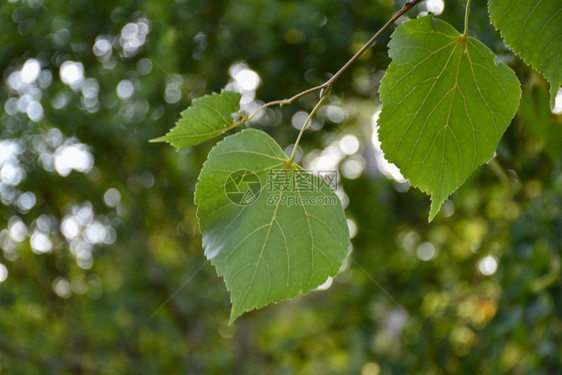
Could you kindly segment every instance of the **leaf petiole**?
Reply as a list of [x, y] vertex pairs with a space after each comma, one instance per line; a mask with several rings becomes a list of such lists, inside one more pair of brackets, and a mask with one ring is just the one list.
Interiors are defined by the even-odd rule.
[[467, 0], [467, 2], [465, 14], [465, 20], [464, 31], [462, 35], [463, 38], [467, 38], [468, 37], [469, 23], [470, 8], [471, 0]]
[[308, 116], [303, 125], [295, 142], [291, 155], [289, 159], [289, 163], [293, 162], [296, 155], [296, 152], [302, 136], [312, 118], [317, 111], [324, 102], [330, 95], [330, 89], [328, 89], [323, 91], [320, 99]]

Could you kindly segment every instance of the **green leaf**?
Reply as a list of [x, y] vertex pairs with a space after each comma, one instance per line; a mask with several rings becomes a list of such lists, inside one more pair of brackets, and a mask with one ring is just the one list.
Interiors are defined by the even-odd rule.
[[178, 149], [191, 146], [196, 145], [220, 135], [233, 128], [241, 124], [243, 121], [235, 121], [232, 115], [240, 110], [239, 102], [241, 98], [241, 94], [235, 92], [222, 90], [220, 94], [215, 93], [199, 98], [193, 100], [192, 105], [181, 113], [182, 117], [173, 129], [164, 136], [152, 140], [151, 142], [168, 142]]
[[380, 94], [383, 105], [378, 124], [381, 147], [388, 161], [396, 164], [410, 183], [431, 195], [432, 202], [429, 220], [433, 219], [448, 196], [458, 188], [477, 167], [491, 159], [499, 141], [516, 113], [521, 93], [519, 82], [512, 70], [503, 64], [495, 65], [493, 53], [478, 40], [461, 35], [449, 24], [430, 15], [404, 23], [396, 29], [389, 44], [392, 61], [381, 83]]
[[230, 322], [247, 311], [302, 294], [316, 288], [338, 272], [349, 250], [349, 234], [343, 209], [337, 196], [323, 179], [305, 172], [301, 167], [289, 161], [284, 152], [272, 138], [264, 132], [253, 129], [249, 129], [227, 137], [213, 148], [202, 170], [196, 187], [195, 200], [206, 256], [216, 268], [231, 293], [232, 308]]
[[550, 104], [552, 110], [555, 105], [555, 98], [562, 83], [562, 0], [489, 0], [489, 10], [491, 21], [500, 32], [505, 42], [513, 51], [521, 56], [523, 60], [545, 76], [549, 82], [551, 95]]

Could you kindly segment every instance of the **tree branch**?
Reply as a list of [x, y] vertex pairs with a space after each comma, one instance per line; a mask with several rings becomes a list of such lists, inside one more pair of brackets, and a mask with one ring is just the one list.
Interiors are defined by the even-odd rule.
[[275, 105], [285, 106], [290, 104], [296, 100], [311, 93], [321, 90], [331, 88], [333, 85], [346, 70], [369, 48], [373, 45], [376, 40], [399, 18], [405, 13], [422, 0], [408, 0], [400, 10], [396, 12], [393, 16], [378, 32], [374, 34], [368, 42], [364, 44], [360, 50], [349, 60], [326, 82], [318, 86], [307, 89], [295, 95], [288, 99], [278, 100], [266, 103], [255, 110], [252, 114], [248, 116], [248, 121], [260, 111], [268, 107]]

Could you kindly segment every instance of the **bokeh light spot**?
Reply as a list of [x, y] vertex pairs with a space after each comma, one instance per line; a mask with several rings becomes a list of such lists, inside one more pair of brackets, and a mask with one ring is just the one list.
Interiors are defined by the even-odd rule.
[[33, 208], [35, 206], [36, 202], [36, 197], [34, 193], [32, 192], [27, 192], [20, 195], [17, 200], [16, 203], [19, 209], [23, 212], [27, 212]]
[[62, 82], [74, 89], [78, 89], [81, 85], [85, 78], [84, 75], [84, 68], [82, 63], [68, 60], [61, 64], [59, 74]]
[[48, 235], [41, 231], [35, 231], [31, 237], [30, 242], [33, 251], [38, 254], [45, 253], [49, 252], [52, 248], [52, 243]]
[[551, 113], [553, 113], [557, 115], [562, 115], [562, 88], [560, 88], [555, 99], [555, 106]]
[[109, 188], [105, 193], [103, 199], [106, 206], [111, 207], [117, 207], [119, 204], [121, 200], [121, 195], [119, 191], [115, 188]]
[[363, 157], [359, 155], [354, 155], [345, 159], [341, 165], [341, 169], [343, 176], [349, 179], [355, 179], [361, 176], [365, 168], [365, 161]]
[[478, 266], [479, 271], [484, 275], [488, 276], [492, 275], [497, 271], [498, 265], [497, 259], [493, 256], [486, 256], [479, 261]]
[[351, 239], [355, 237], [357, 233], [358, 227], [357, 229], [357, 224], [351, 219], [346, 219], [349, 232], [349, 238]]
[[0, 283], [4, 282], [7, 279], [8, 275], [8, 271], [6, 266], [0, 263]]
[[123, 80], [118, 83], [116, 91], [119, 98], [123, 99], [127, 99], [131, 97], [133, 95], [134, 91], [134, 87], [131, 81], [127, 80]]
[[429, 242], [424, 242], [417, 248], [416, 252], [417, 258], [423, 261], [429, 261], [434, 258], [436, 254], [436, 250], [433, 244]]
[[425, 4], [427, 11], [432, 13], [435, 15], [439, 15], [443, 12], [445, 4], [443, 0], [425, 0]]
[[13, 216], [9, 221], [8, 226], [9, 234], [13, 241], [18, 242], [18, 243], [24, 241], [27, 235], [27, 227], [19, 217]]
[[56, 171], [62, 176], [65, 177], [69, 175], [72, 170], [74, 170], [85, 173], [89, 171], [93, 167], [94, 161], [92, 154], [88, 150], [86, 145], [82, 144], [73, 144], [69, 145], [64, 145], [57, 148], [55, 152], [55, 158], [54, 163]]
[[239, 86], [244, 90], [249, 91], [253, 91], [257, 89], [261, 83], [261, 79], [257, 73], [250, 69], [246, 68], [239, 71], [235, 74], [234, 78]]
[[386, 177], [394, 180], [399, 183], [403, 183], [407, 182], [400, 172], [397, 166], [387, 161], [381, 148], [381, 144], [378, 138], [378, 126], [377, 122], [380, 115], [380, 109], [375, 112], [371, 118], [372, 130], [372, 143], [375, 150], [375, 159], [377, 167], [382, 174]]
[[36, 59], [28, 59], [24, 64], [21, 71], [21, 78], [24, 83], [28, 84], [36, 81], [39, 76], [41, 71], [41, 67], [39, 63]]
[[316, 290], [320, 291], [329, 289], [332, 285], [333, 281], [333, 278], [332, 277], [328, 277], [326, 281], [315, 289]]
[[60, 297], [66, 299], [71, 298], [72, 294], [71, 286], [67, 279], [63, 278], [58, 278], [53, 281], [52, 286], [53, 289], [56, 294]]
[[340, 141], [339, 145], [340, 149], [343, 153], [347, 155], [351, 155], [355, 153], [359, 150], [359, 141], [356, 136], [352, 135], [345, 135]]

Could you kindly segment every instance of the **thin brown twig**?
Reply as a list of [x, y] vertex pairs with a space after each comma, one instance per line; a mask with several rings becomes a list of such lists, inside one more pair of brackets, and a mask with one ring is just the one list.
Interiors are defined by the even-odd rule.
[[329, 80], [322, 84], [308, 89], [298, 93], [288, 99], [276, 100], [264, 104], [255, 110], [252, 114], [248, 116], [248, 120], [252, 119], [258, 112], [268, 107], [276, 105], [284, 106], [290, 104], [296, 100], [311, 93], [324, 89], [331, 88], [333, 85], [346, 70], [369, 48], [373, 45], [376, 40], [399, 18], [405, 13], [422, 0], [408, 0], [401, 9], [397, 11], [394, 15], [378, 32], [374, 34], [368, 42], [363, 45], [361, 49], [336, 72]]

